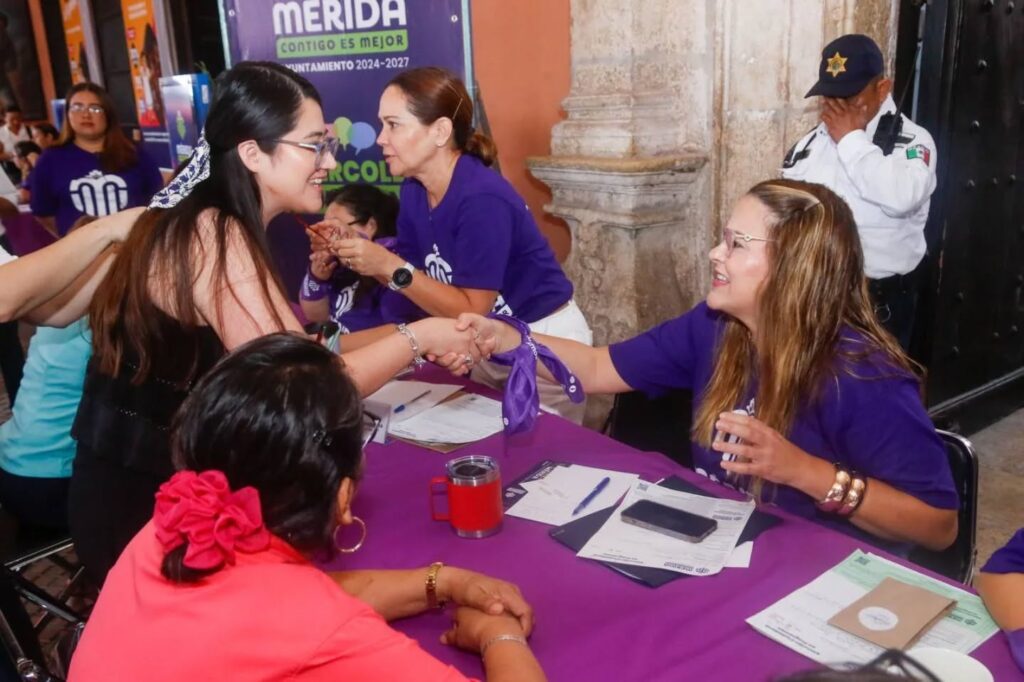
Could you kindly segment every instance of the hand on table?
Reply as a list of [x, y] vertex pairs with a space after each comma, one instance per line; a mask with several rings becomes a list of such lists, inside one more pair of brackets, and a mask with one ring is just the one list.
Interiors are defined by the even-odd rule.
[[850, 132], [857, 130], [864, 130], [870, 121], [867, 105], [838, 98], [823, 97], [821, 119], [826, 125], [833, 140], [837, 143]]
[[[721, 462], [723, 470], [739, 475], [754, 476], [773, 483], [798, 487], [797, 482], [814, 457], [796, 446], [776, 431], [754, 417], [723, 411], [715, 425], [721, 436], [712, 445], [713, 450], [738, 456], [742, 460]], [[741, 442], [730, 443], [725, 438], [730, 435], [737, 436]]]
[[534, 626], [534, 616], [532, 607], [528, 604], [515, 584], [472, 571], [446, 565], [438, 572], [438, 593], [441, 598], [450, 600], [462, 607], [470, 607], [485, 615], [495, 617], [503, 615], [513, 618], [523, 634], [529, 635]]
[[498, 636], [507, 635], [526, 636], [518, 621], [510, 616], [506, 615], [492, 615], [470, 607], [461, 607], [455, 611], [451, 628], [441, 635], [441, 642], [452, 646], [479, 653], [483, 644]]

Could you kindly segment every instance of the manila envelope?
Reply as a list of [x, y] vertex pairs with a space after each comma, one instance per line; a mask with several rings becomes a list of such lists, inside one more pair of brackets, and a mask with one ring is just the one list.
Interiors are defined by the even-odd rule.
[[957, 602], [928, 590], [886, 577], [875, 588], [831, 618], [829, 624], [884, 648], [905, 649], [949, 612]]

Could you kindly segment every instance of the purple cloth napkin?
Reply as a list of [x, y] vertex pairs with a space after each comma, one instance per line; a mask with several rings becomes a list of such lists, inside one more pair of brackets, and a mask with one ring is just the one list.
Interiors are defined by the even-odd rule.
[[585, 393], [579, 381], [548, 347], [535, 341], [531, 336], [529, 327], [523, 322], [514, 317], [491, 313], [489, 317], [511, 325], [521, 333], [523, 341], [518, 347], [504, 353], [494, 353], [489, 360], [511, 368], [504, 390], [502, 405], [503, 422], [506, 433], [513, 434], [532, 430], [539, 408], [539, 395], [536, 375], [538, 358], [543, 363], [573, 403], [581, 403], [585, 398]]

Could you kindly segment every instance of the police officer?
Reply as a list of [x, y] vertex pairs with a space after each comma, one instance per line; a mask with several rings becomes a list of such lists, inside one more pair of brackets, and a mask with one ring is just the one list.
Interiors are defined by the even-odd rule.
[[821, 123], [792, 147], [784, 159], [782, 175], [786, 178], [824, 184], [843, 198], [852, 209], [860, 235], [871, 296], [880, 321], [907, 348], [912, 327], [917, 295], [916, 275], [926, 250], [924, 231], [932, 193], [936, 186], [936, 150], [931, 134], [898, 112], [891, 94], [892, 80], [885, 77], [882, 53], [874, 41], [867, 36], [854, 34], [841, 36], [823, 48], [818, 80], [805, 97], [821, 96]]

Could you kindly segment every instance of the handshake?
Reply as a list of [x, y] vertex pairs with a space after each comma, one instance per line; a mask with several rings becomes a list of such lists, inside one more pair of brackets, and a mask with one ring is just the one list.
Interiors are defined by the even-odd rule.
[[503, 353], [518, 347], [523, 341], [519, 331], [504, 322], [472, 313], [463, 313], [455, 320], [444, 318], [429, 318], [412, 323], [408, 327], [414, 334], [426, 359], [447, 369], [457, 376], [466, 375], [479, 360], [489, 359], [493, 353]]

